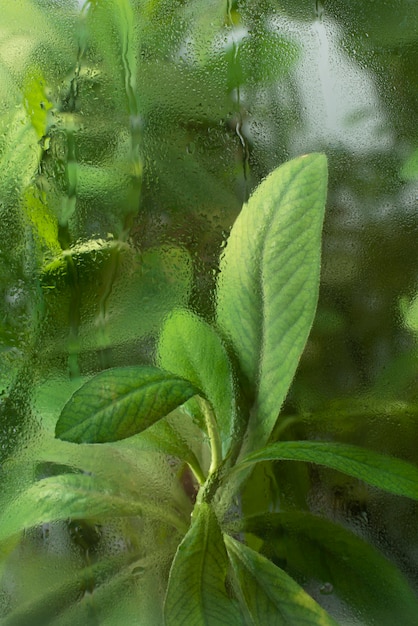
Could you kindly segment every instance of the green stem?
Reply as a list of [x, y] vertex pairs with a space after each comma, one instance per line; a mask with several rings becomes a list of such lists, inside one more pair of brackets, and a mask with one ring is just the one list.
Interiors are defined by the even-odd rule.
[[217, 491], [222, 477], [225, 469], [221, 466], [211, 473], [210, 473], [205, 483], [201, 488], [197, 496], [195, 508], [203, 502], [208, 503], [212, 502]]
[[220, 489], [219, 510], [228, 511], [240, 492], [244, 483], [249, 477], [254, 468], [250, 465], [245, 467], [234, 465], [222, 476], [220, 483]]
[[200, 486], [201, 486], [205, 483], [206, 479], [206, 477], [197, 459], [196, 460], [192, 462], [190, 461], [189, 460], [187, 464], [197, 480]]
[[209, 475], [215, 472], [221, 463], [222, 461], [222, 445], [215, 415], [208, 401], [199, 397], [198, 400], [199, 404], [205, 419], [211, 450], [211, 464], [209, 470]]

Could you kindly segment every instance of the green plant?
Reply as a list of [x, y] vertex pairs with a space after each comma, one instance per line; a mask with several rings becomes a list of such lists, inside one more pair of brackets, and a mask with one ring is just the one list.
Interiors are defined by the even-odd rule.
[[[159, 624], [175, 552], [189, 530], [195, 498], [200, 492], [195, 528], [214, 530], [212, 511], [223, 534], [238, 540], [288, 574], [342, 624], [416, 624], [416, 600], [399, 571], [417, 588], [417, 502], [379, 490], [339, 471], [349, 463], [360, 473], [363, 457], [351, 447], [328, 448], [324, 442], [357, 444], [417, 463], [416, 233], [414, 213], [417, 137], [414, 3], [316, 2], [255, 0], [65, 0], [21, 0], [3, 4], [0, 38], [0, 506], [2, 529], [0, 569], [0, 621], [10, 625]], [[268, 432], [256, 433], [258, 392], [252, 386], [250, 333], [239, 334], [242, 310], [228, 321], [239, 267], [216, 312], [215, 292], [219, 251], [240, 208], [256, 185], [291, 154], [325, 150], [330, 162], [329, 200], [323, 242], [320, 299], [308, 345], [268, 443], [267, 460], [245, 465], [244, 460], [259, 451]], [[138, 364], [171, 372], [181, 394], [199, 393], [137, 435], [112, 443], [77, 445], [54, 438], [56, 421], [71, 396], [97, 373]], [[225, 591], [239, 605], [241, 592], [251, 595], [251, 575], [240, 576], [230, 542]], [[272, 413], [277, 413], [286, 387], [271, 380]], [[207, 363], [216, 336], [229, 358]], [[314, 441], [316, 462], [273, 460], [275, 455], [305, 458]], [[225, 395], [217, 380], [228, 380], [233, 379]], [[194, 372], [205, 364], [203, 383]], [[178, 362], [186, 346], [194, 351]], [[391, 486], [405, 494], [401, 480]], [[415, 473], [407, 470], [413, 490]], [[335, 86], [327, 92], [325, 77]]]
[[326, 156], [312, 153], [285, 163], [265, 179], [243, 208], [232, 229], [220, 261], [215, 298], [215, 317], [209, 322], [186, 308], [174, 308], [166, 317], [158, 338], [155, 366], [132, 366], [107, 369], [85, 381], [66, 402], [54, 430], [59, 441], [34, 444], [31, 455], [38, 470], [48, 464], [49, 475], [33, 482], [33, 474], [20, 459], [20, 486], [27, 484], [2, 515], [0, 522], [0, 546], [6, 555], [12, 551], [22, 530], [67, 519], [96, 528], [114, 527], [126, 544], [114, 554], [99, 555], [81, 570], [68, 569], [67, 578], [4, 617], [4, 625], [34, 623], [81, 623], [94, 613], [110, 624], [113, 618], [143, 625], [219, 624], [335, 624], [332, 605], [328, 614], [303, 588], [304, 581], [316, 579], [361, 615], [362, 623], [391, 624], [395, 616], [404, 624], [414, 624], [418, 602], [399, 570], [363, 539], [286, 498], [286, 485], [280, 483], [277, 504], [255, 513], [245, 496], [246, 484], [255, 480], [252, 470], [267, 462], [303, 462], [330, 468], [397, 495], [418, 499], [418, 468], [403, 461], [355, 446], [326, 441], [286, 440], [286, 418], [278, 417], [312, 326], [318, 294], [322, 224], [327, 186]]

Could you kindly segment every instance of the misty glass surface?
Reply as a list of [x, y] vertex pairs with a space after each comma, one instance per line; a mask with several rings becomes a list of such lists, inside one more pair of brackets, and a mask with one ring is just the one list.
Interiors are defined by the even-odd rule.
[[[417, 5], [414, 1], [272, 0], [222, 1], [126, 0], [79, 2], [68, 0], [0, 0], [0, 454], [1, 506], [6, 508], [31, 481], [67, 471], [73, 454], [80, 456], [78, 466], [116, 484], [122, 474], [153, 499], [169, 498], [190, 517], [193, 496], [180, 463], [160, 453], [157, 473], [149, 449], [135, 457], [135, 442], [86, 452], [54, 448], [54, 427], [64, 403], [90, 376], [111, 367], [155, 363], [155, 341], [164, 318], [176, 307], [185, 307], [211, 321], [214, 311], [213, 291], [220, 253], [235, 218], [257, 184], [284, 160], [313, 151], [325, 152], [329, 162], [329, 187], [324, 230], [320, 296], [314, 326], [282, 413], [288, 418], [282, 438], [325, 439], [360, 445], [417, 463], [418, 434], [418, 245]], [[158, 625], [170, 563], [180, 538], [165, 525], [136, 516], [121, 519], [70, 520], [38, 525], [19, 536], [0, 565], [0, 618], [6, 624], [137, 624], [139, 610], [152, 625]], [[417, 505], [407, 499], [390, 496], [326, 469], [296, 470], [284, 464], [272, 466], [242, 495], [249, 514], [265, 508], [303, 506], [349, 528], [379, 548], [418, 590], [418, 550]], [[331, 582], [301, 579], [300, 583], [344, 624], [363, 624], [363, 617], [333, 597]]]

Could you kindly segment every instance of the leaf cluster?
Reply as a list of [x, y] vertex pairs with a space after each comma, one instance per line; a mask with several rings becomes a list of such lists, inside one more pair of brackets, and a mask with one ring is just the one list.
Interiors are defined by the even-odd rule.
[[[293, 377], [312, 324], [318, 294], [321, 234], [327, 183], [326, 157], [317, 153], [291, 160], [274, 171], [257, 189], [236, 220], [221, 259], [216, 292], [216, 318], [210, 323], [185, 309], [174, 309], [165, 321], [159, 335], [156, 366], [134, 366], [106, 369], [81, 385], [64, 405], [55, 429], [56, 437], [68, 442], [59, 454], [69, 469], [28, 484], [8, 508], [2, 518], [1, 544], [6, 555], [11, 550], [23, 529], [70, 519], [102, 524], [107, 520], [124, 519], [128, 529], [132, 518], [152, 522], [153, 550], [160, 545], [168, 571], [161, 603], [164, 623], [217, 624], [335, 624], [335, 620], [300, 585], [305, 576], [324, 580], [340, 598], [367, 616], [389, 624], [395, 613], [412, 625], [417, 606], [416, 598], [397, 569], [369, 545], [345, 529], [306, 511], [280, 510], [255, 516], [245, 514], [240, 495], [254, 465], [269, 461], [295, 461], [328, 467], [397, 495], [418, 500], [418, 469], [403, 461], [350, 445], [320, 441], [270, 441], [277, 423], [279, 411]], [[193, 499], [188, 501], [178, 482], [173, 494], [167, 494], [167, 482], [155, 483], [163, 455], [187, 466], [194, 485]], [[117, 575], [109, 562], [114, 585], [126, 567], [139, 567], [142, 541], [134, 550], [122, 554], [118, 561]], [[376, 571], [367, 581], [367, 594], [361, 592], [363, 559]], [[24, 619], [32, 604], [6, 616], [6, 623]], [[394, 590], [382, 611], [379, 595], [382, 584]], [[155, 520], [166, 530], [156, 537]], [[74, 443], [81, 452], [69, 460]], [[358, 574], [345, 576], [346, 558], [350, 569]], [[117, 474], [109, 465], [115, 455]], [[257, 550], [251, 536], [261, 539]], [[143, 486], [148, 472], [152, 484]], [[90, 444], [104, 444], [89, 452]], [[99, 559], [97, 568], [108, 566]], [[47, 460], [55, 462], [48, 450]], [[191, 524], [186, 520], [191, 509]]]
[[[7, 458], [19, 442], [23, 450], [2, 466], [0, 537], [1, 617], [5, 624], [137, 623], [139, 611], [145, 624], [330, 624], [349, 616], [368, 624], [416, 623], [417, 600], [401, 572], [367, 541], [367, 530], [337, 525], [309, 508], [317, 476], [329, 471], [343, 490], [346, 476], [366, 496], [381, 490], [394, 494], [402, 507], [406, 497], [417, 501], [417, 469], [402, 460], [337, 441], [354, 436], [381, 449], [388, 425], [370, 429], [377, 407], [352, 398], [311, 417], [312, 388], [327, 386], [314, 368], [294, 385], [292, 395], [309, 411], [305, 423], [281, 411], [314, 319], [318, 294], [321, 233], [327, 183], [325, 156], [316, 153], [290, 162], [267, 177], [245, 204], [232, 229], [219, 263], [214, 251], [255, 184], [291, 152], [305, 113], [289, 78], [304, 50], [299, 40], [277, 26], [277, 2], [169, 2], [165, 0], [89, 0], [78, 13], [75, 4], [24, 0], [2, 7], [0, 146], [0, 284], [5, 295], [1, 303], [0, 414], [1, 457]], [[390, 108], [389, 89], [412, 100], [414, 81], [399, 78], [415, 67], [411, 50], [415, 35], [408, 2], [401, 2], [396, 17], [388, 4], [377, 15], [362, 3], [327, 2], [327, 13], [341, 25], [346, 52], [366, 64], [371, 52], [355, 31], [367, 31], [383, 66], [397, 71], [376, 72], [376, 88]], [[342, 164], [343, 182], [366, 212], [389, 192], [387, 185], [416, 179], [416, 150], [411, 148], [416, 131], [406, 105], [397, 107], [404, 121], [400, 155], [380, 154], [379, 166], [326, 144], [332, 166], [330, 182], [336, 188], [336, 163]], [[347, 281], [345, 245], [332, 252], [332, 277], [327, 244], [324, 272], [325, 296], [312, 337], [326, 331], [345, 340], [351, 322], [329, 296], [329, 285]], [[389, 388], [397, 390], [416, 377], [416, 348], [376, 381], [375, 390], [383, 400], [379, 410], [398, 429], [397, 414], [412, 434], [415, 424], [397, 404], [383, 403]], [[399, 295], [396, 273], [379, 261], [383, 241], [398, 237], [391, 224], [372, 224], [372, 260]], [[313, 8], [291, 0], [280, 7], [300, 28], [312, 18]], [[334, 381], [333, 360], [343, 357], [346, 379], [362, 370], [355, 359], [338, 349], [330, 360], [329, 379]], [[416, 331], [414, 306], [402, 304], [406, 325]], [[215, 234], [206, 234], [207, 224], [200, 214], [214, 214]], [[200, 295], [215, 292], [213, 307]], [[368, 335], [368, 316], [363, 315], [363, 333]], [[203, 231], [198, 245], [190, 232]], [[349, 247], [363, 236], [353, 233]], [[369, 247], [370, 228], [363, 235]]]

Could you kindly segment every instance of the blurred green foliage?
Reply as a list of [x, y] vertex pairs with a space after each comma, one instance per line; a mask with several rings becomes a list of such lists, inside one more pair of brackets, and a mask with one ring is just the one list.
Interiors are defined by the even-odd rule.
[[[0, 459], [4, 459], [37, 432], [41, 418], [36, 400], [37, 386], [47, 378], [67, 383], [110, 366], [153, 361], [153, 337], [167, 311], [185, 302], [209, 319], [213, 313], [212, 293], [220, 248], [243, 202], [264, 176], [289, 157], [313, 150], [326, 151], [330, 166], [329, 197], [325, 224], [320, 299], [315, 324], [285, 407], [289, 437], [329, 437], [363, 445], [417, 462], [418, 372], [415, 297], [418, 290], [417, 150], [418, 140], [417, 8], [413, 1], [391, 0], [380, 3], [334, 0], [92, 0], [81, 7], [74, 1], [23, 0], [3, 4], [0, 31]], [[287, 493], [287, 504], [306, 502], [317, 490], [316, 507], [336, 520], [353, 526], [381, 546], [418, 585], [416, 507], [368, 492], [328, 472], [312, 475], [307, 468], [282, 467], [255, 474], [244, 498], [249, 514], [273, 505], [276, 483]]]

